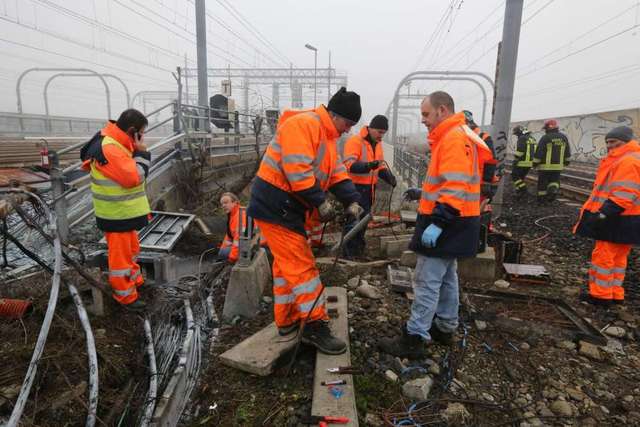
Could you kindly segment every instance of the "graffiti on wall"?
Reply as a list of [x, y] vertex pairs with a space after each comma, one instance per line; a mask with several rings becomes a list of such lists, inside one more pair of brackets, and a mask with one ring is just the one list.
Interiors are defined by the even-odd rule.
[[[590, 163], [596, 163], [606, 155], [605, 135], [613, 128], [619, 126], [628, 126], [632, 128], [637, 138], [640, 133], [640, 109], [630, 109], [584, 115], [555, 118], [558, 122], [561, 131], [567, 135], [571, 146], [573, 160]], [[525, 125], [538, 141], [544, 133], [542, 129], [544, 120], [513, 122], [512, 127], [516, 125]], [[515, 149], [516, 137], [512, 135], [509, 146], [509, 153]]]

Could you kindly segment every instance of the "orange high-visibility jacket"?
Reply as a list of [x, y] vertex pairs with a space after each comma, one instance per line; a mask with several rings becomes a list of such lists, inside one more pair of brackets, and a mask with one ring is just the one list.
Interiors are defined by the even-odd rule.
[[[410, 249], [425, 256], [455, 258], [475, 256], [479, 245], [480, 221], [480, 189], [481, 185], [480, 168], [481, 163], [491, 156], [491, 151], [486, 145], [465, 123], [464, 113], [458, 113], [446, 119], [434, 128], [429, 135], [431, 150], [431, 156], [422, 190], [415, 230], [410, 245]], [[433, 223], [443, 229], [435, 248], [427, 248], [422, 245], [421, 237], [425, 229]]]
[[[592, 193], [581, 209], [579, 221], [574, 228], [574, 232], [584, 236], [615, 243], [640, 244], [640, 145], [637, 141], [633, 140], [609, 152], [607, 156], [602, 160], [597, 171]], [[603, 220], [598, 220], [599, 213], [605, 214], [607, 218]]]
[[[228, 259], [231, 262], [236, 262], [239, 255], [239, 242], [240, 232], [239, 228], [240, 216], [240, 205], [236, 204], [232, 210], [228, 215], [227, 222], [227, 230], [223, 241], [220, 246], [220, 249], [231, 248]], [[242, 219], [242, 225], [243, 231], [246, 226], [247, 221], [246, 214], [246, 209]]]
[[275, 138], [268, 146], [256, 176], [286, 192], [299, 192], [313, 187], [317, 180], [321, 189], [326, 192], [333, 185], [349, 178], [344, 165], [340, 160], [335, 142], [339, 136], [328, 112], [325, 107], [321, 106], [312, 111], [301, 112], [292, 116], [283, 116]]
[[[347, 140], [344, 147], [344, 163], [354, 184], [365, 185], [375, 185], [378, 181], [378, 173], [387, 167], [382, 162], [384, 159], [382, 143], [378, 142], [375, 146], [375, 152], [368, 140], [366, 139], [369, 134], [368, 126], [364, 126], [357, 135], [354, 135]], [[381, 161], [379, 167], [367, 173], [357, 173], [350, 170], [354, 162], [370, 162], [375, 160]]]
[[[106, 177], [124, 188], [130, 189], [140, 185], [146, 180], [151, 162], [151, 154], [147, 151], [143, 152], [135, 150], [135, 142], [127, 133], [117, 127], [116, 122], [110, 120], [87, 144], [83, 149], [90, 148], [89, 157], [84, 159], [81, 168], [86, 171], [91, 171], [92, 166]], [[137, 217], [119, 220], [96, 218], [97, 224], [101, 230], [114, 232], [140, 229], [148, 224], [148, 214]], [[103, 138], [110, 138], [116, 141], [124, 150], [113, 144], [102, 144]]]
[[491, 149], [465, 124], [464, 113], [458, 113], [441, 122], [429, 135], [431, 151], [431, 158], [422, 188], [422, 194], [419, 207], [419, 214], [430, 216], [437, 204], [447, 205], [457, 211], [461, 217], [479, 216], [479, 210], [481, 174], [480, 168], [483, 163], [492, 158]]

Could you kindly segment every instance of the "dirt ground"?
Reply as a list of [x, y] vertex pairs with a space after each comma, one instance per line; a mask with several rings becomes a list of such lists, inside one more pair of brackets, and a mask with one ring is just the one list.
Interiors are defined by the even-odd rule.
[[[87, 414], [88, 366], [85, 335], [80, 323], [77, 313], [66, 286], [61, 285], [58, 303], [38, 370], [22, 420], [22, 426], [62, 426], [83, 425]], [[105, 297], [108, 315], [103, 317], [90, 316], [98, 356], [100, 389], [97, 418], [97, 425], [134, 425], [148, 385], [141, 319], [136, 315], [121, 309]], [[8, 417], [27, 370], [46, 310], [51, 282], [48, 274], [43, 273], [37, 277], [4, 287], [0, 290], [0, 296], [31, 299], [33, 303], [33, 312], [20, 320], [0, 320], [0, 392], [10, 400], [0, 398], [0, 418]], [[85, 303], [90, 302], [89, 291], [83, 295]], [[76, 280], [73, 274], [66, 274], [68, 280]]]
[[[349, 287], [349, 308], [352, 365], [364, 368], [364, 374], [354, 376], [360, 425], [457, 425], [492, 426], [569, 425], [573, 426], [640, 425], [640, 353], [637, 345], [640, 294], [637, 290], [640, 268], [636, 250], [632, 255], [625, 285], [628, 291], [627, 305], [606, 311], [578, 301], [578, 293], [584, 287], [592, 242], [572, 235], [570, 231], [577, 214], [576, 208], [559, 202], [552, 206], [532, 208], [532, 201], [515, 201], [508, 190], [506, 197], [507, 206], [494, 226], [525, 242], [521, 263], [543, 264], [551, 274], [551, 283], [547, 285], [511, 284], [507, 291], [561, 298], [599, 329], [616, 325], [625, 331], [616, 343], [589, 355], [571, 337], [572, 325], [552, 308], [520, 303], [497, 303], [470, 296], [461, 308], [461, 323], [455, 344], [449, 347], [433, 344], [425, 360], [401, 360], [379, 352], [376, 344], [381, 337], [396, 335], [409, 315], [410, 303], [406, 296], [390, 291], [384, 268], [370, 270], [359, 278], [376, 287], [382, 298], [374, 300], [360, 297]], [[293, 374], [285, 378], [286, 359], [271, 377], [262, 378], [222, 366], [215, 357], [272, 321], [271, 305], [266, 303], [258, 318], [222, 327], [218, 341], [213, 347], [211, 361], [195, 398], [200, 412], [190, 421], [190, 425], [268, 426], [297, 426], [301, 415], [309, 415], [312, 389], [313, 351], [306, 349], [298, 356]], [[415, 405], [402, 394], [402, 383], [426, 375], [435, 380], [428, 399]], [[349, 286], [350, 273], [332, 271], [322, 277], [326, 286]], [[463, 293], [466, 288], [497, 289], [491, 282], [462, 282]], [[394, 383], [386, 377], [390, 370], [400, 379]], [[375, 251], [375, 238], [370, 238], [370, 248]], [[221, 311], [222, 301], [219, 297], [216, 306]]]

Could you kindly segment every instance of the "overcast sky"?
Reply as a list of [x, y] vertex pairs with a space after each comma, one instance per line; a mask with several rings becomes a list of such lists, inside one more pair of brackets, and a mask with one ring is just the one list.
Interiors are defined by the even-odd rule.
[[[370, 0], [366, 1], [244, 0], [207, 0], [209, 67], [289, 67], [313, 67], [313, 52], [304, 48], [306, 42], [318, 47], [318, 67], [327, 67], [329, 49], [334, 67], [349, 74], [349, 89], [360, 93], [364, 111], [363, 122], [385, 111], [397, 85], [404, 75], [414, 70], [474, 70], [494, 76], [498, 41], [501, 37], [504, 0]], [[120, 76], [128, 85], [132, 96], [139, 91], [172, 91], [176, 88], [171, 72], [178, 66], [196, 67], [194, 0], [0, 0], [0, 111], [16, 112], [15, 83], [20, 72], [32, 67], [80, 67]], [[640, 6], [639, 0], [525, 0], [512, 120], [532, 119], [638, 107], [640, 103]], [[104, 89], [99, 81], [84, 77], [56, 79], [49, 88], [51, 114], [106, 117]], [[458, 109], [469, 108], [479, 119], [481, 108], [480, 91], [468, 83], [416, 82], [401, 92], [424, 93], [443, 88], [453, 95]], [[44, 113], [43, 86], [52, 73], [34, 73], [26, 77], [23, 84], [24, 112]], [[124, 91], [115, 82], [111, 83], [114, 115], [125, 107]], [[262, 98], [255, 96], [258, 87], [252, 89], [251, 106], [271, 103], [271, 88], [262, 89]], [[417, 126], [417, 109], [408, 112], [406, 126]], [[314, 100], [312, 86], [304, 89], [306, 107]], [[281, 108], [291, 105], [288, 91], [282, 91]], [[234, 88], [234, 98], [241, 103], [240, 89]], [[147, 108], [163, 103], [161, 99], [149, 102]], [[320, 102], [326, 102], [325, 92], [318, 94]], [[217, 81], [211, 82], [212, 94], [219, 85]], [[404, 100], [406, 105], [420, 102]], [[191, 94], [196, 91], [191, 80]]]

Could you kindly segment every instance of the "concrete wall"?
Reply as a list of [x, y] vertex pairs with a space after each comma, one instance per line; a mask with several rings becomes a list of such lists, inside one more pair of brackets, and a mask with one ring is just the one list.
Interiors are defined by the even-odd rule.
[[[557, 118], [561, 131], [567, 135], [571, 145], [573, 159], [582, 162], [596, 163], [606, 155], [606, 146], [604, 137], [608, 131], [615, 127], [624, 125], [632, 127], [637, 138], [640, 133], [640, 109], [623, 110]], [[512, 127], [516, 125], [526, 125], [538, 141], [543, 134], [542, 127], [545, 119], [527, 121], [513, 122]], [[512, 135], [508, 153], [512, 153], [515, 148], [516, 137]]]

